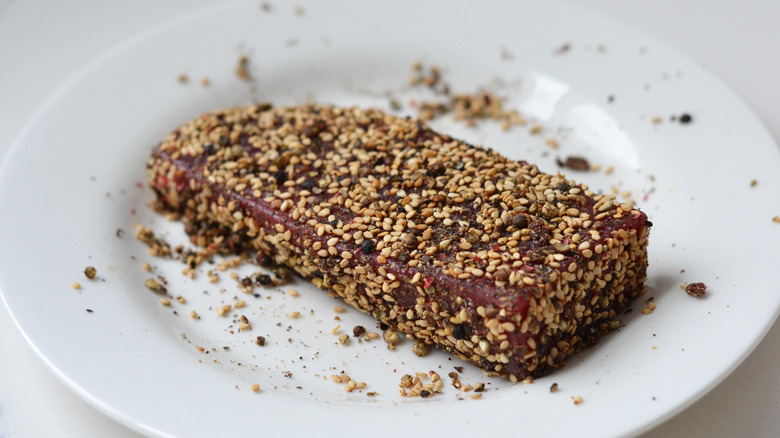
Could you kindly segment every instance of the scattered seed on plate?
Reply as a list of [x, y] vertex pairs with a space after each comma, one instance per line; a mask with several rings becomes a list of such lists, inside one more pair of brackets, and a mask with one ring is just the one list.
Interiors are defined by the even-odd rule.
[[259, 392], [260, 390], [260, 388], [258, 384], [252, 384], [251, 387], [250, 387], [253, 392]]
[[81, 287], [80, 283], [74, 281], [72, 284], [73, 289], [77, 290], [81, 289]]
[[198, 314], [195, 310], [191, 310], [189, 314], [192, 319], [197, 319], [199, 318]]
[[96, 275], [97, 272], [95, 267], [93, 266], [87, 266], [84, 272], [85, 276], [89, 279], [94, 279]]
[[344, 307], [340, 306], [335, 306], [334, 308], [334, 312], [337, 313], [344, 313], [346, 309]]
[[298, 290], [292, 289], [290, 289], [286, 292], [291, 296], [295, 297], [299, 296], [299, 294]]
[[576, 406], [582, 403], [583, 402], [583, 398], [580, 396], [572, 396], [571, 398]]
[[161, 306], [162, 305], [166, 307], [170, 306], [171, 304], [170, 300], [166, 298], [162, 297], [160, 299]]
[[295, 311], [293, 312], [292, 312], [288, 315], [290, 319], [295, 319], [299, 317], [301, 312]]

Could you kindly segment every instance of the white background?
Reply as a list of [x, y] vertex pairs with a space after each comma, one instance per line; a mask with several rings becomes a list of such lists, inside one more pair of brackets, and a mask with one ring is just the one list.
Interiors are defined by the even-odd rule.
[[[72, 0], [0, 0], [0, 161], [4, 158], [14, 138], [36, 109], [84, 65], [125, 39], [171, 18], [219, 2], [215, 0], [142, 0], [122, 1]], [[578, 0], [579, 4], [648, 33], [683, 52], [718, 77], [747, 103], [767, 127], [775, 140], [780, 139], [780, 59], [777, 55], [780, 44], [780, 0], [689, 0], [682, 2], [670, 0]], [[38, 359], [17, 330], [6, 311], [0, 309], [0, 437], [75, 437], [94, 436], [135, 437], [135, 433], [93, 409], [56, 380]], [[776, 324], [750, 357], [726, 380], [692, 406], [645, 435], [649, 437], [687, 436], [737, 436], [780, 437], [780, 421], [780, 324]], [[780, 215], [780, 199], [774, 199], [777, 209]]]

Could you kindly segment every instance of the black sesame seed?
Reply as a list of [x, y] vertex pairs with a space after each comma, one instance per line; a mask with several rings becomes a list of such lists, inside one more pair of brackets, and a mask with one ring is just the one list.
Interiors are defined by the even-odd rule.
[[274, 179], [276, 180], [277, 184], [282, 184], [288, 180], [288, 175], [286, 174], [288, 173], [283, 170], [279, 170], [274, 173]]
[[679, 119], [680, 123], [684, 124], [688, 124], [692, 122], [693, 121], [693, 117], [689, 114], [685, 113], [681, 115]]
[[453, 330], [452, 334], [455, 339], [465, 339], [468, 335], [468, 326], [465, 324], [456, 324], [458, 325], [453, 325]]
[[366, 240], [361, 244], [360, 249], [363, 254], [369, 254], [374, 251], [375, 247], [375, 246], [372, 240]]
[[527, 227], [529, 223], [527, 218], [524, 214], [520, 213], [519, 213], [512, 217], [512, 224], [515, 228], [517, 230], [523, 229]]
[[256, 284], [265, 286], [266, 285], [272, 284], [272, 280], [270, 276], [265, 274], [258, 274], [255, 278], [255, 280]]

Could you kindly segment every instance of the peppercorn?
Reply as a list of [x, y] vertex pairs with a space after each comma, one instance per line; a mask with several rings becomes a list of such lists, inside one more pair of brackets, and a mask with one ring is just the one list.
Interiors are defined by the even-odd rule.
[[412, 349], [414, 354], [419, 357], [423, 357], [427, 355], [429, 351], [428, 345], [422, 342], [417, 341], [413, 346]]
[[96, 268], [92, 266], [87, 266], [84, 272], [85, 276], [89, 279], [94, 279], [96, 275]]
[[401, 341], [401, 335], [395, 330], [390, 328], [385, 330], [383, 334], [383, 340], [390, 345], [398, 345]]

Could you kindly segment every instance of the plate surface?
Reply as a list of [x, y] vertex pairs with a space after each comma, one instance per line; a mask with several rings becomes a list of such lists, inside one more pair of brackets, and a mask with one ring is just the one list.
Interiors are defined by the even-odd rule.
[[[17, 324], [43, 360], [68, 386], [98, 408], [137, 431], [158, 436], [214, 436], [227, 430], [335, 434], [346, 436], [448, 433], [614, 436], [639, 433], [673, 415], [715, 386], [751, 352], [777, 316], [780, 298], [769, 286], [777, 269], [778, 224], [773, 223], [780, 152], [752, 113], [715, 79], [680, 54], [635, 31], [567, 5], [527, 1], [486, 8], [467, 2], [447, 5], [401, 1], [382, 6], [344, 0], [334, 4], [274, 4], [269, 12], [253, 2], [218, 7], [189, 16], [130, 40], [87, 67], [40, 110], [15, 143], [0, 177], [0, 291]], [[143, 165], [152, 149], [171, 129], [207, 110], [257, 101], [280, 103], [320, 102], [390, 108], [391, 99], [401, 103], [398, 114], [415, 114], [412, 103], [441, 97], [422, 87], [410, 87], [411, 63], [439, 66], [453, 93], [489, 89], [527, 117], [529, 125], [505, 131], [489, 120], [470, 128], [445, 117], [432, 123], [437, 129], [557, 172], [556, 158], [584, 156], [601, 170], [566, 174], [595, 188], [633, 198], [652, 220], [648, 292], [623, 319], [625, 326], [592, 349], [573, 357], [565, 369], [527, 385], [484, 377], [469, 365], [438, 351], [420, 359], [412, 354], [409, 340], [390, 352], [383, 341], [339, 343], [337, 334], [350, 333], [356, 324], [375, 331], [373, 320], [351, 309], [337, 315], [332, 308], [341, 304], [303, 282], [277, 289], [254, 289], [258, 296], [241, 293], [230, 272], [243, 276], [260, 269], [250, 265], [224, 271], [206, 265], [194, 281], [181, 276], [182, 263], [152, 258], [133, 236], [135, 222], [147, 225], [170, 242], [187, 244], [179, 225], [150, 212]], [[427, 399], [400, 397], [397, 390], [402, 374], [437, 371], [447, 383], [442, 393]], [[463, 366], [462, 383], [486, 382], [488, 389], [478, 401], [448, 385], [455, 366]], [[166, 307], [144, 285], [146, 278], [164, 275], [171, 294], [186, 299]], [[368, 387], [348, 394], [329, 377], [344, 372]], [[703, 280], [711, 292], [701, 300], [685, 295], [679, 284]], [[237, 78], [236, 67], [240, 56], [247, 56], [251, 82]], [[222, 318], [213, 309], [242, 300], [247, 304]], [[98, 278], [88, 281], [81, 272], [89, 265], [97, 266]], [[647, 316], [639, 311], [651, 296], [658, 309]], [[237, 331], [240, 314], [253, 324], [249, 332]], [[221, 276], [215, 284], [206, 279], [209, 268]], [[257, 335], [267, 337], [264, 348], [255, 344]], [[682, 114], [692, 115], [692, 123], [679, 123]], [[142, 269], [142, 261], [153, 265], [153, 274]], [[293, 321], [286, 316], [295, 310], [302, 315]], [[585, 402], [574, 406], [572, 396], [581, 396]]]

